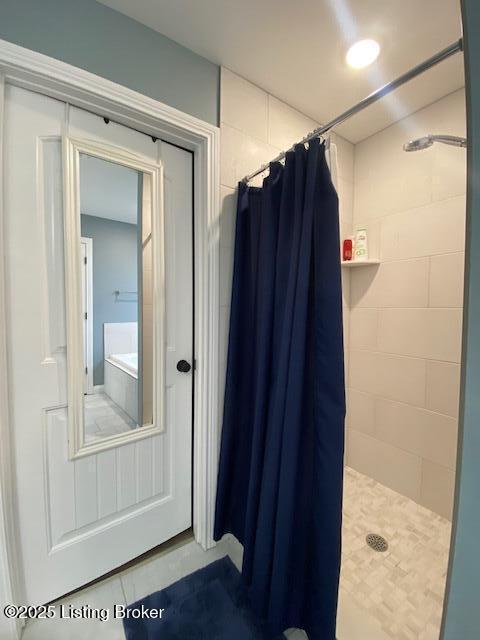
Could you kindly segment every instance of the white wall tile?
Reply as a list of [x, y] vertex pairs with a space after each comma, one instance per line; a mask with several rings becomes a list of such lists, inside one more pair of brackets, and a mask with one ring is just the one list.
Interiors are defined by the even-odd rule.
[[412, 172], [430, 176], [433, 165], [432, 155], [428, 153], [406, 153], [403, 149], [404, 143], [411, 139], [425, 135], [425, 122], [421, 121], [421, 112], [417, 112], [411, 119], [401, 121], [373, 135], [355, 146], [355, 183], [357, 184], [365, 180], [374, 180], [378, 177], [410, 176]]
[[221, 122], [236, 128], [264, 142], [268, 142], [268, 94], [257, 86], [222, 66], [221, 73]]
[[430, 105], [420, 113], [424, 112], [423, 122], [423, 126], [429, 125], [429, 132], [463, 136], [466, 136], [466, 115], [465, 92], [463, 87]]
[[378, 309], [362, 308], [352, 308], [350, 315], [350, 347], [357, 349], [366, 349], [377, 350], [378, 326]]
[[353, 184], [340, 177], [338, 177], [337, 192], [339, 200], [340, 242], [347, 237], [351, 236], [353, 231]]
[[455, 362], [461, 362], [462, 311], [458, 309], [382, 309], [379, 313], [378, 346], [380, 351], [402, 355]]
[[452, 363], [435, 361], [428, 361], [426, 371], [426, 408], [458, 418], [460, 382], [460, 365]]
[[220, 246], [220, 284], [219, 289], [220, 307], [229, 306], [231, 301], [233, 269], [233, 252], [231, 247], [224, 247]]
[[454, 494], [455, 482], [455, 473], [450, 469], [426, 460], [422, 462], [422, 477], [420, 503], [426, 507], [438, 513], [444, 517], [451, 520], [452, 516]]
[[347, 444], [349, 465], [355, 469], [373, 478], [379, 482], [408, 497], [418, 502], [420, 497], [422, 462], [421, 458], [363, 433], [353, 430], [349, 430]]
[[428, 204], [431, 200], [431, 186], [432, 180], [430, 175], [420, 172], [414, 171], [413, 167], [406, 173], [389, 174], [379, 171], [377, 176], [355, 183], [355, 207], [356, 217], [366, 220], [384, 217], [413, 208], [417, 208]]
[[351, 273], [349, 269], [341, 268], [342, 292], [342, 296], [344, 311], [344, 316], [346, 311], [348, 316], [350, 313], [349, 309], [350, 305], [350, 293]]
[[457, 436], [457, 422], [454, 418], [413, 406], [384, 399], [378, 397], [376, 405], [375, 437], [385, 442], [452, 469], [455, 467]]
[[350, 311], [349, 307], [350, 291], [350, 275], [345, 268], [341, 270], [342, 290], [342, 312], [343, 334], [344, 359], [345, 369], [345, 381], [347, 385], [349, 374], [349, 360], [350, 338]]
[[337, 152], [338, 174], [341, 179], [351, 183], [354, 183], [354, 170], [355, 146], [344, 138], [336, 133], [331, 133], [332, 142], [337, 146]]
[[464, 268], [464, 252], [455, 253], [433, 256], [430, 260], [430, 280], [429, 303], [430, 307], [463, 307]]
[[393, 126], [357, 145], [355, 149], [355, 218], [364, 220], [379, 218], [426, 204], [431, 201], [433, 158], [430, 154], [422, 153], [408, 154], [403, 151], [403, 145], [410, 137], [416, 137], [403, 129]]
[[[278, 150], [270, 145], [243, 133], [227, 124], [221, 124], [221, 165], [220, 169], [221, 179], [221, 184], [232, 188], [236, 188], [240, 180], [246, 175], [257, 169], [262, 165], [269, 162], [274, 157], [278, 154]], [[251, 183], [252, 185], [261, 184], [261, 176]]]
[[347, 406], [346, 423], [347, 427], [373, 436], [375, 428], [375, 396], [353, 389], [347, 389]]
[[268, 118], [268, 142], [272, 145], [282, 150], [286, 150], [299, 141], [309, 133], [318, 127], [318, 123], [273, 96], [269, 95], [268, 98], [269, 105]]
[[431, 149], [434, 159], [432, 185], [432, 200], [436, 201], [459, 195], [465, 194], [466, 190], [466, 177], [467, 173], [466, 168], [466, 149], [449, 146], [441, 144], [435, 144]]
[[425, 307], [428, 303], [428, 280], [429, 264], [427, 258], [385, 263], [375, 266], [364, 267], [352, 270], [351, 283], [351, 307]]
[[237, 187], [240, 172], [239, 167], [240, 161], [237, 156], [241, 152], [244, 142], [244, 134], [240, 131], [228, 125], [221, 125], [220, 146], [221, 150], [220, 155], [221, 159], [220, 168], [220, 178], [221, 184], [232, 188], [233, 189]]
[[465, 134], [466, 125], [465, 112], [465, 93], [462, 89], [400, 121], [356, 145], [355, 156], [356, 218], [364, 218], [382, 216], [395, 211], [400, 211], [436, 200], [465, 193], [465, 150], [448, 147], [438, 144], [423, 152], [405, 153], [402, 147], [407, 140], [423, 136], [430, 132], [448, 133], [461, 136]]
[[350, 356], [350, 376], [349, 383], [351, 388], [419, 406], [424, 406], [425, 398], [426, 361], [421, 359], [390, 355], [374, 352], [351, 349]]
[[222, 185], [220, 191], [220, 197], [221, 201], [220, 206], [220, 219], [219, 223], [220, 227], [220, 245], [225, 248], [229, 247], [233, 248], [235, 239], [236, 206], [237, 202], [237, 190]]
[[465, 211], [466, 203], [464, 195], [437, 202], [389, 216], [382, 221], [381, 238], [381, 256], [383, 260], [392, 260], [463, 251], [465, 243]]

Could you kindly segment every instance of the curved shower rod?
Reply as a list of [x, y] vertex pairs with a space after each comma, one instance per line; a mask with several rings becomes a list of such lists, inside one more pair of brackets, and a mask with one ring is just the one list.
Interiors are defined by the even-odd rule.
[[[457, 53], [463, 51], [463, 41], [461, 38], [447, 47], [411, 69], [391, 82], [384, 85], [353, 106], [326, 124], [321, 126], [310, 133], [296, 144], [306, 143], [315, 138], [324, 134], [333, 128], [387, 95], [396, 89], [439, 63], [447, 59]], [[255, 171], [242, 179], [242, 183], [247, 183], [253, 178], [268, 169], [271, 163], [283, 160], [288, 152], [293, 150], [295, 145], [289, 149], [282, 152], [268, 163], [263, 165]]]

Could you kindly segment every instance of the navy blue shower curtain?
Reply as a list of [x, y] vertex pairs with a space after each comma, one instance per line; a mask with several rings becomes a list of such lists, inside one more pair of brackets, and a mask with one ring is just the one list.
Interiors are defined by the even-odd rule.
[[291, 627], [304, 628], [311, 640], [334, 640], [340, 561], [345, 404], [338, 201], [325, 158], [325, 145], [314, 139], [307, 150], [302, 144], [287, 154], [285, 165], [273, 163], [261, 189], [239, 184], [228, 358], [215, 521], [215, 540], [228, 532], [234, 534], [244, 547], [242, 574], [253, 609], [268, 622], [274, 634]]

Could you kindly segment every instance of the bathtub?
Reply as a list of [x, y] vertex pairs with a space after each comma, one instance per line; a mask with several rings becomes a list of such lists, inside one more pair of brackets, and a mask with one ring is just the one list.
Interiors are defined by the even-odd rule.
[[104, 393], [108, 396], [138, 425], [138, 355], [135, 353], [128, 354], [112, 354], [104, 360]]
[[132, 376], [136, 379], [138, 379], [138, 353], [128, 353], [124, 354], [112, 354], [105, 360], [121, 369]]
[[137, 323], [104, 323], [104, 393], [108, 396], [137, 424], [139, 416], [138, 407], [138, 375]]

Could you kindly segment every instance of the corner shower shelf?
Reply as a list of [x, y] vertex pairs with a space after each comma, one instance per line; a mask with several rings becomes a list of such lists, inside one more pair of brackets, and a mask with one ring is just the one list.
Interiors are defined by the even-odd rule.
[[341, 261], [341, 266], [350, 268], [357, 267], [367, 266], [378, 265], [380, 264], [380, 260], [376, 259], [369, 259], [367, 260], [359, 260]]

